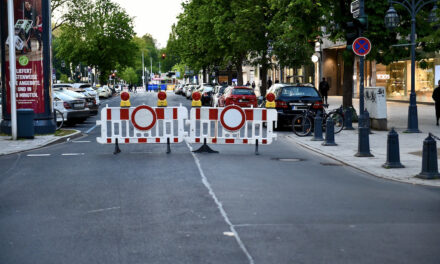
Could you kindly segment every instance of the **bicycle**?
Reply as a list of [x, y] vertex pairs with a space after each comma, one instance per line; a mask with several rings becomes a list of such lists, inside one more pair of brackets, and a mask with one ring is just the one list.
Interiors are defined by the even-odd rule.
[[[313, 105], [306, 110], [302, 112], [304, 113], [298, 115], [293, 118], [292, 125], [292, 129], [294, 133], [298, 136], [302, 137], [307, 136], [311, 134], [314, 127], [314, 122], [317, 112], [311, 110], [313, 107]], [[334, 125], [334, 133], [336, 134], [343, 130], [344, 124], [344, 119], [343, 108], [342, 106], [327, 113], [324, 108], [322, 110], [322, 118], [323, 122], [322, 123], [323, 131], [325, 131], [328, 118], [332, 118]], [[324, 104], [324, 107], [327, 107], [329, 106]]]
[[60, 128], [63, 126], [64, 122], [64, 117], [63, 113], [59, 110], [58, 109], [54, 109], [54, 118], [56, 125], [56, 130], [62, 129]]

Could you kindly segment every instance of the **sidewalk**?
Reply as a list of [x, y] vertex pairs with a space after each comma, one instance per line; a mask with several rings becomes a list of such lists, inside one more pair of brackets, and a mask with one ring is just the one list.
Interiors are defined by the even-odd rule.
[[[418, 105], [418, 111], [419, 129], [423, 132], [416, 134], [409, 134], [403, 133], [407, 127], [408, 103], [387, 102], [388, 120], [388, 129], [395, 128], [399, 135], [400, 151], [400, 155], [401, 163], [406, 167], [401, 169], [386, 169], [381, 166], [386, 162], [387, 146], [387, 131], [374, 131], [370, 136], [370, 150], [374, 157], [368, 158], [359, 158], [353, 156], [357, 153], [358, 143], [358, 135], [357, 130], [350, 131], [344, 130], [335, 135], [335, 140], [338, 146], [322, 146], [320, 142], [311, 141], [311, 137], [299, 137], [292, 133], [286, 137], [296, 143], [319, 153], [330, 157], [341, 162], [378, 177], [414, 184], [419, 184], [440, 187], [440, 180], [424, 180], [413, 177], [421, 172], [423, 142], [430, 132], [440, 137], [440, 127], [435, 126], [435, 109], [433, 105]], [[329, 97], [330, 109], [339, 107], [342, 103], [342, 97], [337, 96]], [[354, 99], [353, 104], [359, 114], [359, 99]], [[352, 127], [357, 128], [357, 123], [354, 123]]]
[[37, 136], [33, 139], [26, 139], [12, 140], [10, 136], [0, 136], [0, 156], [27, 151], [43, 147], [48, 145], [66, 141], [70, 138], [72, 139], [81, 135], [80, 130], [74, 133], [66, 136], [62, 136], [48, 135]]

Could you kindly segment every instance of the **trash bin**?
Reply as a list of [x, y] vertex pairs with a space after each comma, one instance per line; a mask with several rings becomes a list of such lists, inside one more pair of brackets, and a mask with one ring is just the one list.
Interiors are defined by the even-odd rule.
[[385, 87], [365, 87], [365, 106], [368, 111], [370, 116], [370, 120], [371, 128], [378, 130], [387, 130], [387, 108], [385, 91]]
[[34, 137], [35, 130], [34, 129], [34, 110], [32, 109], [17, 109], [17, 137], [20, 138], [33, 139]]

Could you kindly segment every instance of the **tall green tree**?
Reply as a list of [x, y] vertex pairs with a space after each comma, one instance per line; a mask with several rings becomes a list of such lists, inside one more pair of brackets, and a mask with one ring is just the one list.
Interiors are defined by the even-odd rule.
[[97, 67], [101, 73], [100, 78], [102, 82], [106, 81], [109, 74], [118, 67], [122, 68], [133, 65], [133, 60], [138, 49], [133, 40], [134, 34], [132, 18], [118, 5], [109, 0], [78, 0], [77, 5], [70, 6], [69, 12], [66, 16], [68, 22], [61, 26], [59, 36], [60, 42], [57, 48], [58, 56], [75, 65], [81, 62], [93, 67]]

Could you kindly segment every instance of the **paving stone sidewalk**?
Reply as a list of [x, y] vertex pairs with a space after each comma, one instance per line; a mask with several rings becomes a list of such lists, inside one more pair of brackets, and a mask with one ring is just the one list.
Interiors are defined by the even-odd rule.
[[[440, 180], [424, 180], [413, 177], [421, 172], [423, 142], [429, 133], [440, 136], [440, 128], [435, 125], [435, 110], [433, 105], [418, 105], [419, 128], [423, 133], [411, 134], [403, 133], [407, 127], [408, 103], [387, 102], [388, 122], [388, 128], [394, 127], [399, 134], [400, 152], [401, 163], [406, 167], [401, 169], [386, 169], [381, 166], [386, 162], [387, 142], [388, 131], [374, 131], [370, 136], [370, 149], [374, 157], [361, 158], [353, 156], [357, 153], [358, 143], [358, 134], [357, 130], [350, 131], [344, 130], [335, 135], [335, 140], [338, 146], [322, 146], [321, 142], [311, 141], [311, 137], [299, 137], [292, 133], [286, 137], [292, 141], [321, 154], [328, 156], [341, 162], [378, 177], [414, 184], [419, 184], [440, 187]], [[342, 103], [342, 97], [333, 96], [329, 98], [330, 109], [339, 107]], [[353, 100], [353, 104], [358, 112], [358, 108], [359, 104], [358, 100]], [[353, 128], [357, 128], [357, 124], [353, 124]]]

